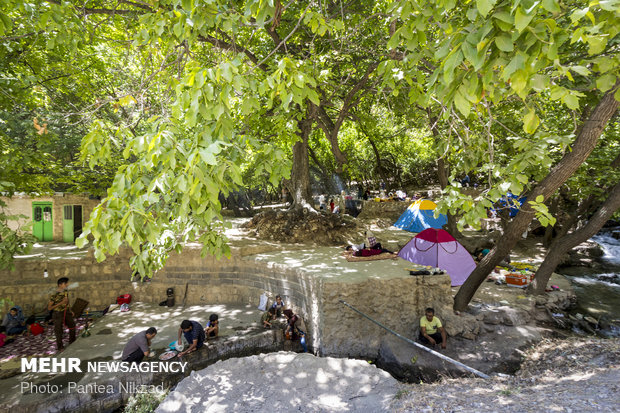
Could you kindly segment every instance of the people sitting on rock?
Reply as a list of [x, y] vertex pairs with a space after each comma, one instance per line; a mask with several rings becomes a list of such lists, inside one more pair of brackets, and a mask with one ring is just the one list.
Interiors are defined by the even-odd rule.
[[216, 314], [211, 314], [209, 318], [209, 320], [205, 328], [205, 334], [207, 339], [214, 337], [217, 337], [219, 333], [219, 316]]
[[276, 301], [272, 304], [271, 308], [275, 309], [277, 318], [282, 316], [282, 312], [285, 308], [285, 304], [282, 299], [280, 295], [276, 295], [275, 300]]
[[155, 327], [150, 327], [146, 330], [138, 333], [131, 338], [124, 347], [121, 359], [126, 362], [139, 363], [146, 357], [149, 357], [151, 341], [156, 335], [157, 331]]
[[276, 309], [273, 307], [271, 307], [261, 315], [261, 322], [264, 328], [268, 329], [272, 327], [271, 321], [275, 320], [276, 318]]
[[434, 309], [429, 307], [425, 311], [425, 315], [420, 320], [420, 329], [419, 338], [422, 343], [430, 345], [434, 347], [439, 344], [443, 350], [446, 348], [446, 344], [447, 338], [445, 330], [439, 318], [434, 315], [435, 313]]
[[183, 320], [179, 329], [178, 338], [178, 342], [180, 346], [182, 344], [181, 340], [182, 334], [190, 345], [187, 349], [179, 353], [178, 357], [188, 354], [202, 347], [204, 343], [205, 339], [205, 332], [202, 326], [198, 322], [191, 320]]
[[300, 339], [300, 342], [304, 351], [304, 352], [308, 352], [306, 341], [307, 337], [307, 330], [305, 324], [302, 319], [298, 315], [294, 313], [292, 309], [287, 309], [283, 311], [283, 313], [287, 319], [287, 326], [285, 330], [285, 336], [289, 339], [294, 340]]
[[330, 212], [334, 213], [335, 204], [333, 199], [330, 199], [329, 202]]
[[9, 335], [15, 335], [20, 334], [27, 330], [25, 319], [22, 313], [21, 307], [15, 306], [6, 314], [2, 322], [2, 326], [6, 328], [6, 333]]

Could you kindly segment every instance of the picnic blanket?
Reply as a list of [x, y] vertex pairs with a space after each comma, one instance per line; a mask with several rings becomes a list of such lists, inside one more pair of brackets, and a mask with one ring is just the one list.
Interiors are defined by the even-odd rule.
[[[53, 325], [45, 326], [42, 334], [36, 336], [28, 335], [19, 335], [15, 337], [15, 341], [0, 348], [0, 363], [16, 358], [32, 356], [48, 356], [56, 353], [56, 345]], [[75, 320], [76, 322], [76, 335], [79, 336], [84, 328], [86, 323], [86, 318], [79, 318]], [[64, 345], [67, 346], [69, 338], [69, 330], [65, 327], [63, 341]]]
[[395, 259], [399, 256], [395, 253], [387, 252], [376, 255], [364, 257], [361, 257], [355, 256], [351, 254], [346, 254], [345, 256], [346, 260], [350, 262], [365, 261], [370, 261], [390, 259]]

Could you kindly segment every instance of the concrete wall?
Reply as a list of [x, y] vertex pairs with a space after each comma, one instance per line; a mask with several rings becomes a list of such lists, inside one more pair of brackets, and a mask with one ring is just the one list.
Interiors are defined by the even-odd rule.
[[[177, 305], [208, 304], [248, 304], [257, 305], [261, 294], [267, 291], [271, 302], [276, 294], [281, 294], [287, 304], [304, 318], [309, 333], [311, 346], [322, 355], [365, 357], [377, 356], [380, 344], [379, 336], [385, 333], [337, 300], [342, 299], [399, 332], [407, 335], [411, 334], [426, 306], [442, 307], [451, 303], [450, 281], [448, 275], [420, 277], [405, 276], [388, 280], [370, 279], [359, 283], [326, 281], [299, 270], [276, 264], [259, 262], [237, 253], [229, 259], [201, 258], [199, 250], [190, 250], [170, 257], [165, 268], [154, 276], [153, 281], [131, 282], [127, 251], [98, 264], [91, 255], [81, 259], [54, 260], [49, 262], [29, 260], [17, 261], [15, 272], [0, 271], [0, 298], [8, 299], [24, 308], [26, 315], [45, 310], [49, 296], [54, 290], [58, 278], [65, 276], [70, 278], [70, 283], [77, 281], [79, 285], [71, 291], [72, 299], [79, 297], [89, 301], [91, 310], [100, 310], [113, 303], [118, 295], [130, 293], [136, 301], [158, 303], [166, 298], [166, 288], [174, 287]], [[49, 274], [49, 278], [42, 278], [45, 267]]]
[[17, 221], [9, 222], [9, 227], [14, 230], [24, 225], [32, 222], [32, 202], [52, 202], [53, 240], [62, 242], [63, 238], [63, 207], [66, 205], [81, 205], [83, 213], [83, 225], [87, 222], [93, 209], [99, 204], [100, 200], [90, 199], [86, 196], [64, 193], [58, 193], [52, 196], [46, 196], [34, 198], [26, 195], [15, 195], [11, 198], [4, 197], [0, 197], [7, 205], [5, 209], [7, 214], [14, 215], [20, 214], [26, 216], [26, 219], [21, 219]]

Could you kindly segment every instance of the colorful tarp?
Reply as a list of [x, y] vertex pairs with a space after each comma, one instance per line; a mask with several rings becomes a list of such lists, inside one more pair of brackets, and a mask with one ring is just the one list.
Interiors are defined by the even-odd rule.
[[447, 223], [447, 218], [444, 214], [440, 214], [436, 219], [434, 216], [435, 209], [437, 205], [433, 202], [429, 200], [422, 199], [414, 202], [408, 208], [399, 218], [394, 225], [395, 227], [412, 232], [418, 233], [428, 228], [440, 228]]
[[437, 267], [447, 272], [451, 279], [451, 286], [461, 286], [474, 269], [476, 265], [472, 257], [467, 250], [446, 231], [441, 229], [430, 228], [421, 232], [409, 241], [399, 252], [397, 256], [416, 264]]

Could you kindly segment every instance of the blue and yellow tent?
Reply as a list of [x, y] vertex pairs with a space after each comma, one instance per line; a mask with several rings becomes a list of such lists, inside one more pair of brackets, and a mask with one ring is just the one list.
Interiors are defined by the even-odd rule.
[[435, 209], [437, 205], [433, 202], [429, 200], [421, 200], [414, 201], [408, 208], [399, 218], [394, 225], [395, 227], [412, 232], [418, 233], [428, 228], [441, 229], [447, 222], [447, 216], [441, 213], [436, 219], [434, 216]]

